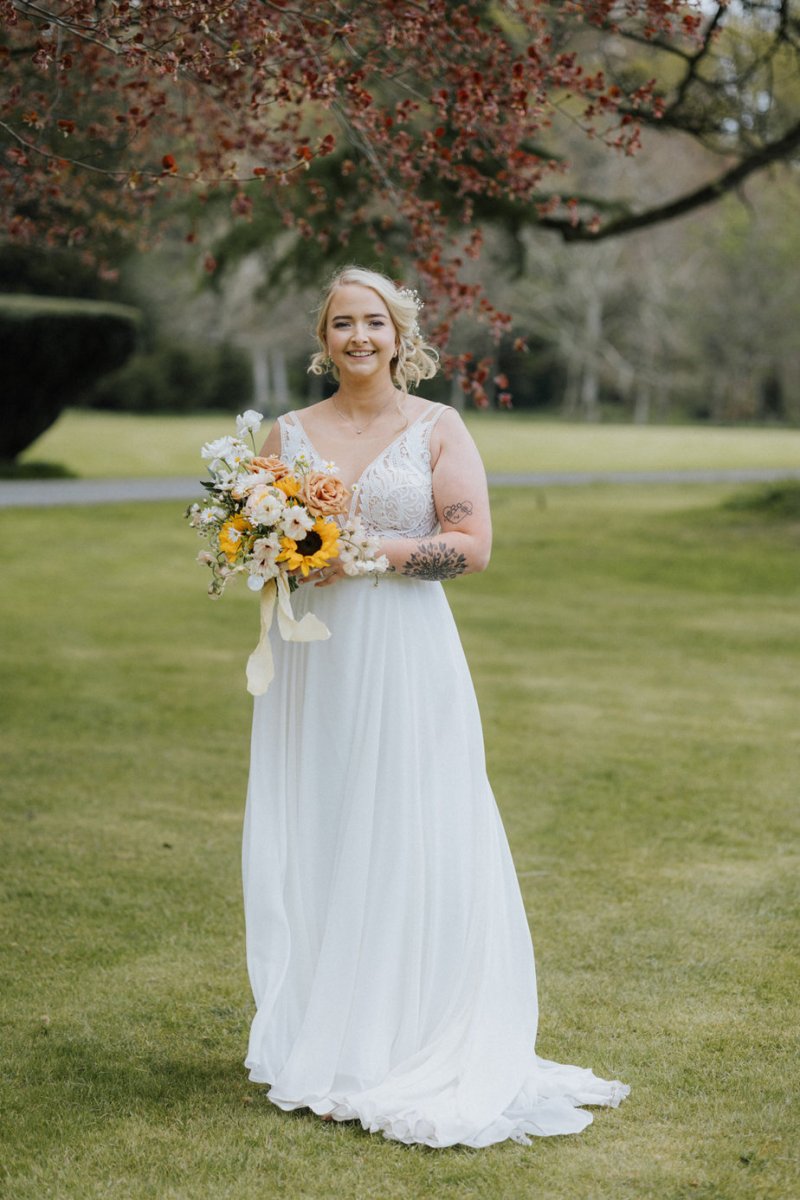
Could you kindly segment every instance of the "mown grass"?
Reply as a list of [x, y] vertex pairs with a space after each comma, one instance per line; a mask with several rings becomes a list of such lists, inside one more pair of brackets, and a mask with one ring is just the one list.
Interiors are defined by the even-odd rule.
[[242, 670], [257, 628], [253, 598], [243, 590], [212, 604], [177, 506], [149, 505], [0, 514], [8, 554], [2, 593], [4, 688], [3, 1140], [0, 1179], [13, 1200], [258, 1200], [541, 1198], [548, 1200], [786, 1200], [800, 1192], [797, 1153], [798, 998], [793, 964], [798, 932], [797, 794], [800, 538], [799, 522], [721, 506], [730, 493], [719, 489], [592, 489], [550, 493], [544, 506], [525, 490], [495, 494], [496, 548], [490, 572], [448, 586], [481, 700], [490, 771], [514, 852], [537, 948], [542, 1012], [539, 1052], [630, 1081], [633, 1095], [578, 1137], [441, 1152], [392, 1145], [359, 1130], [273, 1109], [242, 1069], [251, 1004], [243, 961], [238, 842], [247, 767], [249, 711]]
[[[577, 425], [536, 419], [522, 413], [471, 413], [466, 417], [490, 472], [518, 472], [544, 470], [628, 470], [757, 468], [800, 468], [800, 430], [769, 428], [721, 428], [704, 426], [648, 427], [625, 425]], [[194, 475], [200, 468], [198, 448], [205, 441], [232, 431], [234, 417], [218, 414], [203, 416], [142, 416], [67, 410], [55, 425], [24, 453], [23, 461], [55, 461], [80, 476]]]

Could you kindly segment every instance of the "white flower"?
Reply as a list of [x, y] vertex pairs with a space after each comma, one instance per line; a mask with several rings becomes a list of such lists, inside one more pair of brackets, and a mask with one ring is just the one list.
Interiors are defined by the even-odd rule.
[[208, 551], [199, 551], [196, 561], [200, 564], [210, 566], [214, 564], [215, 560], [214, 556]]
[[338, 471], [338, 468], [334, 461], [329, 460], [324, 463], [324, 469], [325, 473], [332, 475], [336, 475]]
[[261, 576], [250, 574], [247, 580], [247, 585], [250, 590], [257, 591], [262, 590], [265, 585], [266, 580]]
[[231, 492], [236, 484], [238, 477], [234, 472], [217, 469], [212, 464], [211, 469], [215, 471], [214, 490], [225, 492]]
[[[203, 445], [200, 456], [206, 461], [213, 463], [217, 461], [228, 461], [230, 456], [236, 450], [244, 445], [239, 440], [230, 436], [225, 436]], [[216, 467], [212, 465], [210, 470], [214, 471]]]
[[276, 489], [262, 484], [251, 491], [245, 504], [245, 512], [249, 521], [254, 525], [271, 527], [276, 524], [284, 508], [282, 494]]
[[310, 470], [310, 463], [307, 457], [303, 452], [295, 457], [293, 464], [293, 470], [296, 472], [303, 473]]
[[231, 495], [236, 499], [241, 499], [258, 486], [274, 484], [274, 477], [270, 472], [264, 471], [249, 472], [238, 477], [236, 484], [231, 489]]
[[226, 515], [225, 510], [219, 506], [211, 505], [200, 512], [197, 524], [201, 526], [208, 526], [224, 519]]
[[355, 518], [342, 529], [343, 545], [339, 553], [345, 574], [352, 576], [369, 576], [377, 584], [377, 576], [385, 573], [390, 565], [386, 555], [377, 553], [381, 545], [380, 540], [368, 534], [359, 518]]
[[254, 434], [260, 429], [263, 420], [263, 415], [253, 410], [248, 410], [236, 417], [237, 432], [240, 438], [244, 438], [248, 432]]
[[229, 464], [234, 467], [238, 466], [251, 460], [254, 456], [253, 451], [241, 442], [237, 442], [230, 454], [228, 460]]
[[280, 566], [276, 563], [276, 559], [281, 550], [279, 538], [274, 534], [267, 537], [258, 539], [254, 544], [249, 565], [250, 578], [247, 583], [255, 590], [259, 590], [250, 580], [257, 577], [263, 580], [273, 578], [279, 574]]
[[284, 512], [281, 524], [285, 535], [295, 540], [302, 540], [306, 533], [313, 528], [314, 518], [305, 508], [299, 505], [295, 505], [287, 508]]

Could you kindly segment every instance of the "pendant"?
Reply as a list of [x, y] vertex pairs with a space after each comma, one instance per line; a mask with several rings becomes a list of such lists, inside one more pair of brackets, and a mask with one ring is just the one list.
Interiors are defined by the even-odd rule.
[[356, 429], [356, 434], [360, 436], [362, 434], [363, 430]]

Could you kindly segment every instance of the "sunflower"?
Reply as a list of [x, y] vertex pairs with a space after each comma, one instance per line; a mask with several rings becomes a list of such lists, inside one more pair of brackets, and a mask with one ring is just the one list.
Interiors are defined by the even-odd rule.
[[308, 576], [309, 570], [326, 567], [330, 560], [338, 554], [339, 546], [339, 529], [335, 523], [325, 518], [317, 518], [313, 526], [301, 540], [284, 536], [279, 539], [283, 548], [276, 561], [286, 563], [289, 570], [300, 570], [304, 577]]
[[300, 490], [300, 482], [293, 474], [286, 474], [279, 478], [276, 478], [273, 486], [279, 489], [289, 499], [297, 496]]
[[252, 525], [240, 514], [233, 514], [222, 525], [219, 532], [219, 547], [230, 563], [234, 562], [240, 551], [245, 534], [252, 531]]

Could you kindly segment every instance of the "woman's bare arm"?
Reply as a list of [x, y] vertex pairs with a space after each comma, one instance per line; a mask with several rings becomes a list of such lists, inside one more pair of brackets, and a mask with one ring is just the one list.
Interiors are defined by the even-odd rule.
[[281, 434], [278, 422], [274, 422], [264, 443], [259, 452], [260, 456], [267, 457], [272, 455], [279, 456], [281, 451]]
[[431, 439], [431, 455], [433, 463], [433, 496], [442, 531], [422, 539], [394, 539], [383, 541], [381, 548], [395, 570], [408, 576], [426, 580], [445, 580], [463, 574], [483, 571], [489, 563], [492, 538], [491, 520], [485, 471], [476, 446], [461, 418], [453, 409], [440, 417]]

